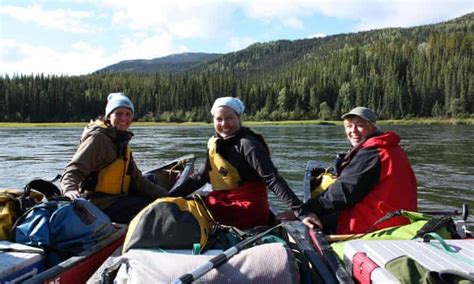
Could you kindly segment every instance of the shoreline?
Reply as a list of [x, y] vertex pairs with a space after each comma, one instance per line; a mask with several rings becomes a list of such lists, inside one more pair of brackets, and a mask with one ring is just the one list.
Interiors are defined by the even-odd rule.
[[[474, 118], [445, 118], [441, 119], [429, 118], [414, 118], [410, 119], [384, 120], [377, 121], [377, 124], [382, 125], [474, 125]], [[51, 128], [74, 127], [85, 127], [89, 122], [52, 122], [40, 123], [18, 122], [0, 122], [0, 128]], [[292, 120], [288, 121], [244, 121], [244, 125], [254, 126], [267, 125], [342, 125], [342, 120], [338, 121], [324, 120], [300, 120], [296, 121]], [[131, 125], [136, 126], [209, 126], [213, 123], [201, 122], [144, 122], [136, 121]]]

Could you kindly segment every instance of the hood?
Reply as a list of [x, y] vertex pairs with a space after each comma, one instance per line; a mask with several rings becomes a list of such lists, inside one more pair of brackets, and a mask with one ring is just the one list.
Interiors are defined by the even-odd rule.
[[81, 136], [81, 142], [85, 140], [91, 136], [95, 134], [102, 133], [108, 136], [114, 141], [117, 137], [117, 132], [114, 128], [110, 127], [108, 127], [102, 120], [98, 120], [92, 121], [91, 119], [91, 122], [85, 127]]
[[364, 147], [392, 147], [398, 145], [400, 141], [400, 138], [396, 133], [391, 131], [386, 131], [388, 132], [380, 133], [382, 134], [370, 138], [364, 142], [363, 142], [361, 146]]

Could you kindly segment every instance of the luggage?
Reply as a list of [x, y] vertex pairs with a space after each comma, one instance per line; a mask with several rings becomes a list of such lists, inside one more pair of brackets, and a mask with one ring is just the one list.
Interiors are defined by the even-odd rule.
[[9, 189], [0, 189], [0, 240], [7, 240], [11, 239], [10, 231], [17, 218], [23, 214], [28, 209], [38, 203], [44, 201], [51, 197], [61, 195], [60, 190], [51, 181], [47, 181], [40, 179], [36, 179], [31, 181], [25, 186], [23, 190]]
[[207, 243], [211, 228], [212, 222], [212, 218], [204, 205], [203, 200], [197, 196], [193, 198], [171, 197], [162, 198], [158, 199], [139, 212], [130, 223], [125, 240], [123, 251], [124, 253], [133, 248], [160, 248], [165, 249], [174, 248], [178, 249], [191, 248], [198, 245], [198, 252], [202, 251]]
[[[474, 278], [474, 240], [443, 240], [445, 241], [433, 240], [426, 242], [419, 240], [355, 240], [347, 242], [344, 249], [344, 261], [347, 271], [357, 280], [361, 283], [400, 283], [400, 279], [401, 275], [394, 275], [387, 269], [387, 265], [396, 260], [403, 257], [408, 257], [428, 271], [439, 273], [450, 271], [455, 271], [459, 274]], [[443, 247], [443, 241], [453, 252], [446, 251]]]
[[12, 243], [8, 241], [0, 241], [0, 283], [8, 283], [6, 282], [14, 283], [21, 282], [42, 272], [45, 268], [45, 264], [43, 250], [41, 249], [19, 244]]
[[13, 224], [18, 217], [19, 213], [17, 209], [16, 199], [22, 195], [21, 191], [4, 189], [0, 191], [0, 240], [6, 240], [10, 239], [10, 231]]
[[[269, 243], [252, 247], [242, 251], [217, 268], [210, 271], [195, 282], [216, 283], [300, 283], [299, 275], [296, 261], [292, 253], [287, 246], [280, 243]], [[119, 270], [107, 269], [103, 274], [102, 283], [148, 283], [171, 283], [180, 276], [191, 271], [200, 265], [207, 262], [221, 251], [209, 250], [203, 255], [191, 255], [191, 250], [185, 250], [169, 252], [164, 252], [148, 249], [132, 249], [109, 265]]]
[[[98, 242], [108, 237], [115, 232], [115, 228], [108, 217], [90, 202], [81, 198], [71, 201], [51, 201], [39, 204], [31, 208], [17, 220], [14, 226], [14, 241], [20, 243], [45, 249], [48, 254], [48, 264], [53, 265], [66, 257], [77, 254], [96, 244]], [[50, 253], [55, 253], [59, 254], [58, 258], [51, 257]]]

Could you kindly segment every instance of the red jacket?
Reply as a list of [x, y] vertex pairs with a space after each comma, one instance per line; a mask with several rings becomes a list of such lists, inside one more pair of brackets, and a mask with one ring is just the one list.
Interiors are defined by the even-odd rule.
[[400, 137], [393, 132], [386, 132], [370, 138], [354, 149], [346, 156], [344, 165], [335, 183], [326, 191], [308, 202], [312, 211], [319, 214], [338, 212], [337, 234], [360, 233], [407, 223], [408, 221], [401, 217], [396, 217], [372, 227], [375, 222], [390, 212], [402, 209], [412, 211], [417, 211], [417, 188], [415, 176], [405, 153], [399, 145]]

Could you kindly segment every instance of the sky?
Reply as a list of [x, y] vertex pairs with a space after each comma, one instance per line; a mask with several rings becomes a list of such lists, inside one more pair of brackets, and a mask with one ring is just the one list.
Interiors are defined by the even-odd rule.
[[226, 53], [241, 50], [254, 43], [261, 43], [285, 39], [291, 40], [317, 37], [392, 27], [410, 27], [446, 21], [474, 11], [474, 0], [244, 0], [165, 0], [14, 0], [0, 0], [0, 75], [31, 74], [79, 75], [87, 74], [124, 60], [139, 59], [151, 59], [184, 52]]

